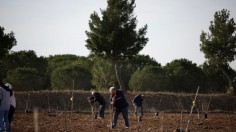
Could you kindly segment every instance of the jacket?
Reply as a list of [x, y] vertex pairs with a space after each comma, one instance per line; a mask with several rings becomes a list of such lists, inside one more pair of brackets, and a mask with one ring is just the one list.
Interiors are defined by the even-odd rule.
[[[122, 109], [128, 107], [128, 104], [124, 95], [123, 91], [119, 90], [116, 90], [116, 94], [115, 97], [114, 95], [115, 99], [114, 105], [113, 103], [115, 109]], [[112, 103], [112, 98], [113, 98], [111, 94], [110, 99], [111, 105]]]
[[96, 92], [94, 94], [94, 98], [95, 102], [98, 102], [100, 106], [101, 105], [106, 105], [106, 102], [104, 98], [100, 93]]
[[0, 110], [3, 111], [8, 111], [10, 108], [10, 89], [8, 87], [4, 87], [0, 86], [0, 101], [1, 99], [0, 104], [1, 102], [0, 106]]
[[140, 94], [139, 94], [134, 97], [132, 103], [133, 101], [133, 105], [134, 103], [137, 107], [141, 107], [142, 105], [142, 103], [143, 99], [142, 99]]

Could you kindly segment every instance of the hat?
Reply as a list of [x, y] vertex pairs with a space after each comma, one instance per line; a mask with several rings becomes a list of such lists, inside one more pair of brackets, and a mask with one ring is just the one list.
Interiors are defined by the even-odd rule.
[[6, 83], [5, 86], [6, 86], [10, 89], [12, 89], [12, 85], [10, 83]]
[[109, 91], [111, 92], [116, 89], [114, 88], [116, 87], [110, 87]]
[[95, 91], [92, 91], [91, 94], [94, 95], [95, 93]]

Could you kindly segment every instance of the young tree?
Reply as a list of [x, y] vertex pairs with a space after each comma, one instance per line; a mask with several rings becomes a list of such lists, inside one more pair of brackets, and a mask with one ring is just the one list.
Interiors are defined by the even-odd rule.
[[127, 58], [133, 57], [139, 53], [143, 49], [149, 39], [145, 37], [147, 30], [147, 25], [146, 25], [138, 30], [136, 30], [137, 22], [136, 16], [134, 15], [133, 11], [135, 7], [135, 0], [107, 0], [108, 5], [105, 10], [101, 10], [102, 18], [95, 12], [91, 14], [89, 23], [90, 31], [85, 31], [88, 38], [86, 41], [87, 42], [86, 46], [91, 52], [93, 54], [106, 58], [110, 59], [114, 65], [117, 80], [119, 84], [121, 89], [126, 90], [122, 81], [119, 69], [119, 62]]
[[233, 77], [232, 77], [227, 73], [225, 68], [223, 67], [229, 67], [229, 62], [231, 62], [235, 60], [236, 54], [236, 40], [235, 29], [236, 29], [234, 20], [233, 18], [229, 19], [230, 13], [228, 10], [224, 9], [223, 10], [216, 12], [214, 16], [214, 21], [211, 21], [211, 23], [209, 27], [209, 29], [211, 33], [207, 33], [203, 31], [200, 37], [201, 44], [200, 45], [200, 50], [205, 54], [205, 58], [207, 58], [208, 59], [210, 64], [213, 64], [217, 66], [223, 73], [227, 78], [229, 82], [230, 87], [233, 87]]

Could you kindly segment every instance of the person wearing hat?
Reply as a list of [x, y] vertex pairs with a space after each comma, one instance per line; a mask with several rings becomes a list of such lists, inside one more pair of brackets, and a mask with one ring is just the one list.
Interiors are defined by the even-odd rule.
[[[11, 89], [10, 91], [9, 87], [5, 86], [3, 82], [0, 79], [0, 130], [1, 132], [4, 131], [5, 128], [6, 132], [9, 132], [10, 130], [8, 118], [8, 114], [10, 107], [10, 93]], [[4, 124], [5, 122], [5, 126]]]
[[111, 126], [111, 128], [114, 128], [116, 126], [118, 117], [120, 113], [122, 113], [125, 125], [125, 128], [129, 128], [128, 115], [128, 104], [125, 97], [123, 92], [122, 90], [118, 90], [114, 87], [111, 87], [109, 91], [110, 91], [110, 103], [113, 107], [113, 116]]
[[139, 121], [141, 121], [143, 114], [143, 110], [142, 103], [144, 99], [144, 95], [138, 94], [133, 98], [132, 102], [134, 107], [135, 112], [134, 110], [134, 115], [137, 116], [137, 113], [140, 112]]
[[13, 119], [13, 117], [16, 107], [16, 101], [12, 87], [12, 85], [8, 83], [4, 84], [7, 86], [8, 86], [11, 91], [10, 92], [10, 108], [8, 114], [9, 127], [11, 128], [11, 123]]
[[104, 118], [104, 114], [105, 110], [106, 102], [104, 98], [99, 92], [93, 91], [92, 90], [92, 95], [94, 98], [93, 97], [94, 101], [94, 102], [98, 102], [99, 104], [98, 115], [98, 119], [103, 119]]

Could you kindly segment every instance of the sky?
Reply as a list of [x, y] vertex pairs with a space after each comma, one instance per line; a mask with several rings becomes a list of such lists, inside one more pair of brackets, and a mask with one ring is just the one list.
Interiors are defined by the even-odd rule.
[[[38, 56], [46, 56], [58, 54], [73, 54], [81, 56], [86, 56], [89, 54], [89, 50], [85, 46], [87, 37], [84, 31], [89, 30], [88, 23], [91, 14], [95, 11], [100, 15], [100, 9], [105, 9], [107, 5], [107, 0], [0, 0], [0, 26], [4, 27], [6, 33], [14, 31], [17, 42], [17, 46], [12, 48], [13, 51], [28, 50], [34, 50]], [[164, 66], [175, 59], [185, 58], [199, 65], [205, 61], [204, 54], [200, 50], [200, 35], [202, 31], [209, 32], [210, 21], [214, 19], [215, 12], [224, 9], [228, 9], [230, 12], [230, 17], [236, 19], [236, 0], [136, 0], [136, 7], [134, 11], [138, 21], [138, 29], [146, 24], [148, 25], [147, 36], [150, 39], [145, 48], [139, 53], [148, 55], [153, 58]], [[236, 69], [236, 60], [230, 64], [233, 69]]]

